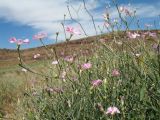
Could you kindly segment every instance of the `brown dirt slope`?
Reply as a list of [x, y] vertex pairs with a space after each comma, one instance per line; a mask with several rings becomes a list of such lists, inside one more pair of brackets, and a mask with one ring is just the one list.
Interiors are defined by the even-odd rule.
[[[58, 55], [59, 57], [63, 51], [64, 53], [64, 55], [70, 55], [75, 53], [81, 51], [81, 49], [90, 51], [92, 48], [93, 47], [92, 44], [97, 39], [104, 38], [107, 42], [113, 39], [113, 37], [118, 37], [120, 39], [124, 39], [126, 35], [125, 36], [125, 32], [121, 31], [121, 32], [110, 33], [108, 34], [104, 34], [96, 36], [88, 37], [76, 40], [73, 40], [68, 42], [64, 42], [56, 44], [48, 45], [47, 46], [50, 50], [54, 48], [56, 48], [56, 51]], [[18, 64], [18, 55], [16, 50], [4, 49], [0, 49], [0, 68], [9, 67], [7, 66], [16, 65]], [[22, 50], [21, 51], [22, 56], [23, 60], [27, 63], [31, 63], [35, 61], [33, 57], [33, 55], [38, 53], [41, 54], [39, 60], [42, 60], [49, 57], [45, 54], [49, 54], [51, 53], [47, 53], [45, 48], [42, 45], [41, 47], [33, 48]], [[151, 30], [155, 32], [155, 31], [159, 33], [160, 33], [160, 30]], [[143, 31], [137, 31], [140, 33], [145, 32], [145, 30]]]

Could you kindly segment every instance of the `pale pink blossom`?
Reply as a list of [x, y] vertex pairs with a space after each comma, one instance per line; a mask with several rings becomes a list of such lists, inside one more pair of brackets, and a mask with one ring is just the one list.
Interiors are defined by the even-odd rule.
[[93, 80], [91, 83], [93, 87], [96, 87], [102, 84], [102, 80], [98, 79], [97, 80]]
[[33, 56], [36, 60], [36, 58], [40, 57], [40, 54], [36, 54]]
[[58, 63], [57, 59], [56, 61], [52, 61], [53, 66], [54, 65], [58, 64]]
[[17, 41], [18, 46], [19, 45], [20, 45], [24, 43], [23, 40], [19, 39]]
[[148, 32], [143, 33], [144, 37], [146, 37], [149, 36], [147, 37], [157, 38], [157, 33], [148, 31]]
[[66, 26], [66, 31], [73, 35], [75, 34], [76, 35], [80, 35], [81, 33], [79, 29], [76, 29], [70, 26], [68, 26], [67, 28]]
[[132, 13], [128, 8], [124, 6], [120, 6], [119, 9], [120, 14], [121, 13], [125, 13], [127, 15], [131, 16], [132, 14]]
[[127, 32], [127, 36], [131, 39], [137, 39], [135, 38], [140, 37], [140, 34], [136, 33]]
[[23, 43], [29, 44], [30, 40], [29, 42], [29, 39], [25, 39], [24, 38]]
[[85, 63], [81, 65], [82, 69], [90, 69], [92, 66], [92, 64], [90, 63]]
[[120, 112], [118, 108], [113, 106], [114, 107], [109, 107], [105, 113], [106, 114], [114, 115], [114, 114], [118, 113], [119, 115]]
[[23, 72], [27, 72], [27, 69], [23, 68], [22, 69]]
[[43, 32], [40, 32], [35, 35], [33, 37], [34, 40], [41, 40], [47, 37], [47, 33]]
[[38, 52], [37, 56], [40, 57], [40, 54]]
[[10, 43], [16, 43], [17, 45], [26, 44], [27, 43], [28, 44], [29, 43], [29, 39], [23, 39], [25, 40], [19, 39], [14, 38], [16, 37], [12, 37], [11, 39], [10, 37], [10, 41], [9, 39]]
[[63, 70], [60, 76], [60, 78], [64, 81], [66, 81], [66, 76], [67, 74], [65, 70]]
[[119, 8], [119, 12], [122, 12], [120, 13], [124, 12], [125, 9], [124, 6], [120, 6]]
[[109, 22], [105, 22], [104, 25], [108, 28], [111, 26]]
[[37, 55], [34, 55], [33, 58], [36, 59], [37, 57]]
[[18, 40], [14, 37], [13, 37], [11, 38], [10, 39], [10, 43], [16, 43], [17, 41]]
[[115, 69], [112, 71], [112, 76], [116, 77], [119, 76], [120, 76], [120, 74], [119, 70]]
[[150, 31], [149, 36], [153, 38], [157, 38], [157, 34], [153, 32], [151, 32]]
[[73, 62], [74, 59], [73, 56], [67, 56], [63, 59], [68, 62]]

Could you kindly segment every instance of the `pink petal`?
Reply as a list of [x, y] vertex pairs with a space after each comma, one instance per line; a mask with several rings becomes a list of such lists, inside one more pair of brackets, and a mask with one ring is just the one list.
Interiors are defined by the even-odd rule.
[[102, 84], [102, 80], [98, 79], [99, 80], [94, 80], [90, 83], [94, 86], [92, 87], [96, 87]]
[[43, 39], [47, 37], [47, 33], [43, 32], [39, 32], [39, 33], [33, 36], [33, 39], [38, 40]]
[[13, 37], [11, 38], [10, 39], [10, 43], [16, 43], [17, 41], [18, 40], [14, 37]]
[[92, 67], [92, 64], [90, 63], [85, 63], [80, 66], [84, 69], [88, 69]]
[[54, 65], [58, 64], [58, 61], [52, 61], [53, 66]]
[[66, 26], [66, 31], [70, 33], [71, 34], [80, 35], [81, 34], [80, 30], [74, 28], [70, 26], [68, 26], [67, 28]]
[[29, 42], [29, 39], [25, 39], [24, 41], [23, 39], [23, 43], [29, 44], [30, 40]]
[[17, 44], [19, 45], [23, 44], [23, 40], [19, 39], [18, 41], [17, 39]]

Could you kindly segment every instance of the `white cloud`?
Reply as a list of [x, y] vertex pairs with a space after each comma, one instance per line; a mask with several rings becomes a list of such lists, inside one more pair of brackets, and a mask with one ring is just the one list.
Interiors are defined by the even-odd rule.
[[[40, 31], [45, 31], [51, 34], [55, 33], [59, 31], [61, 35], [63, 32], [62, 26], [60, 23], [63, 19], [65, 13], [67, 16], [67, 20], [69, 20], [69, 16], [65, 0], [0, 0], [0, 17], [12, 22], [16, 22], [20, 24], [25, 25], [31, 26], [31, 27]], [[73, 4], [73, 6], [76, 11], [80, 9], [78, 13], [80, 20], [86, 31], [89, 35], [91, 35], [95, 34], [95, 31], [93, 25], [90, 21], [91, 19], [88, 15], [83, 8], [83, 4], [77, 0], [78, 1]], [[160, 6], [156, 6], [147, 4], [133, 4], [134, 8], [139, 8], [137, 13], [139, 17], [140, 16], [149, 17], [153, 17], [157, 15], [157, 11]], [[88, 0], [86, 4], [89, 10], [92, 10], [98, 7], [100, 7], [100, 3], [96, 0]], [[102, 19], [102, 15], [104, 11], [105, 10], [100, 10], [95, 13], [94, 16], [97, 19]], [[115, 8], [113, 7], [110, 12], [111, 16], [114, 17], [118, 17], [118, 15]], [[71, 9], [71, 12], [74, 17], [77, 18], [77, 14], [75, 14], [76, 12]], [[101, 24], [103, 24], [103, 22], [99, 22], [95, 21], [96, 25]], [[69, 23], [73, 26], [77, 26], [77, 23]], [[64, 39], [63, 35], [62, 34], [60, 39]], [[53, 38], [53, 34], [49, 37]]]
[[[60, 23], [63, 19], [65, 13], [67, 16], [67, 18], [65, 19], [69, 20], [70, 19], [69, 16], [66, 3], [65, 4], [65, 0], [56, 0], [58, 1], [52, 0], [0, 0], [0, 18], [5, 18], [7, 21], [16, 22], [23, 25], [27, 25], [32, 27], [41, 31], [45, 31], [49, 33], [49, 34], [54, 33], [60, 31], [61, 34], [63, 31], [62, 26]], [[87, 21], [90, 19], [86, 12], [84, 11], [83, 7], [80, 7], [79, 16], [80, 17], [82, 22]], [[83, 6], [82, 3], [78, 2], [76, 3], [78, 4], [74, 4], [74, 8], [76, 9], [79, 8], [80, 5]], [[73, 10], [74, 9], [71, 9], [71, 13], [75, 19], [77, 16]], [[88, 5], [91, 5], [92, 2], [90, 0]], [[87, 25], [88, 27], [88, 23], [84, 25], [86, 26]], [[75, 25], [75, 23], [70, 24], [73, 25]], [[94, 7], [96, 7], [95, 4]]]

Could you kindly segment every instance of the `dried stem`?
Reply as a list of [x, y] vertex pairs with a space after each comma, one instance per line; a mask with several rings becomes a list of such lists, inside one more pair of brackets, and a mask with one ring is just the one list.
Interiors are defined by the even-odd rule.
[[85, 35], [88, 36], [85, 30], [80, 22], [72, 17], [69, 6], [67, 4], [67, 8], [71, 19], [72, 20], [79, 24]]

